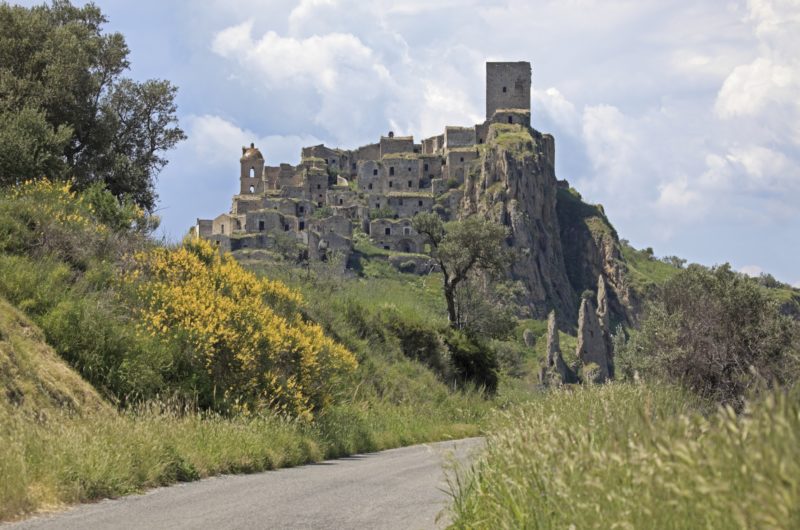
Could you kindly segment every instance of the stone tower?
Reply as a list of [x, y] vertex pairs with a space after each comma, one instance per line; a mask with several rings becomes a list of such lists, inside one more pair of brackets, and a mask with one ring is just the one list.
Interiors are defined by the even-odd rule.
[[486, 119], [490, 120], [498, 109], [522, 109], [530, 111], [531, 105], [531, 66], [529, 62], [486, 62]]
[[262, 153], [251, 143], [249, 148], [243, 146], [240, 161], [241, 172], [240, 173], [240, 194], [262, 193], [264, 189], [263, 175], [265, 162]]

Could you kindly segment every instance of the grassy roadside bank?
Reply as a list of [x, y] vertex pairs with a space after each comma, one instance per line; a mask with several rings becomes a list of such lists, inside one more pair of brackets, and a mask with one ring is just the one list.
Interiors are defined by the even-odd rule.
[[480, 461], [454, 478], [453, 528], [676, 528], [800, 528], [800, 399], [796, 391], [771, 393], [751, 404], [738, 416], [730, 407], [702, 415], [696, 400], [674, 387], [614, 383], [601, 386], [551, 392], [500, 417], [487, 439], [487, 450]]
[[184, 412], [150, 406], [136, 411], [95, 413], [86, 416], [72, 415], [52, 416], [45, 422], [11, 412], [5, 408], [0, 409], [0, 520], [12, 520], [40, 510], [56, 509], [65, 505], [138, 492], [148, 488], [225, 473], [247, 473], [292, 466], [355, 453], [372, 451], [424, 442], [459, 438], [477, 435], [488, 405], [465, 407], [455, 401], [425, 408], [380, 403], [335, 406], [313, 424], [273, 416], [225, 418], [217, 415]]

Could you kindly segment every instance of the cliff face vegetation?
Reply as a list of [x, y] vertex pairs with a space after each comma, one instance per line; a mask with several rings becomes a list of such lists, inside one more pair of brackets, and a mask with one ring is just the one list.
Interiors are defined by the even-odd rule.
[[600, 207], [584, 203], [577, 192], [561, 187], [554, 173], [554, 142], [552, 136], [518, 125], [494, 124], [491, 128], [485, 145], [481, 147], [481, 155], [466, 179], [461, 211], [462, 217], [478, 214], [510, 228], [508, 243], [514, 252], [515, 259], [511, 269], [511, 277], [524, 283], [527, 291], [525, 302], [531, 309], [534, 317], [543, 319], [551, 309], [555, 310], [561, 326], [573, 327], [577, 317], [578, 293], [595, 289], [600, 274], [607, 279], [612, 318], [616, 322], [632, 322], [635, 298], [629, 284], [617, 234]]
[[616, 322], [633, 323], [638, 305], [636, 293], [632, 289], [627, 268], [617, 233], [606, 216], [601, 205], [591, 205], [584, 202], [578, 192], [571, 188], [559, 187], [557, 191], [557, 212], [559, 221], [560, 237], [564, 251], [566, 270], [572, 287], [578, 292], [595, 289], [598, 276], [603, 275], [610, 287], [609, 298], [612, 319]]

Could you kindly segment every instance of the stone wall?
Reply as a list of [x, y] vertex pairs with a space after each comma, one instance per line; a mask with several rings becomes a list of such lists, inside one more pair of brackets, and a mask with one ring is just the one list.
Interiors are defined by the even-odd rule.
[[233, 215], [229, 214], [221, 214], [212, 221], [212, 235], [225, 235], [230, 236], [235, 232], [242, 229], [242, 225], [244, 220], [244, 216]]
[[258, 233], [278, 231], [284, 231], [286, 224], [284, 215], [276, 210], [266, 209], [259, 210], [247, 213], [244, 228], [247, 233]]
[[381, 155], [381, 151], [379, 142], [374, 144], [371, 144], [360, 147], [355, 151], [355, 158], [356, 162], [366, 160], [376, 160], [380, 159]]
[[328, 189], [328, 177], [327, 173], [316, 170], [309, 172], [306, 176], [307, 191], [308, 195], [305, 197], [320, 206], [325, 203], [325, 199]]
[[434, 178], [440, 178], [442, 173], [442, 159], [440, 155], [424, 155], [420, 157], [422, 166], [421, 170], [422, 178], [427, 180], [428, 184], [424, 187], [430, 187], [430, 181]]
[[462, 127], [448, 126], [445, 127], [444, 140], [444, 149], [450, 149], [460, 147], [472, 146], [476, 144], [475, 127]]
[[413, 153], [414, 151], [413, 137], [407, 136], [409, 137], [381, 137], [380, 142], [380, 159], [390, 154], [405, 153]]
[[195, 227], [195, 237], [209, 237], [212, 233], [212, 220], [206, 220], [198, 218]]
[[407, 193], [395, 192], [387, 195], [387, 206], [397, 213], [398, 217], [409, 218], [419, 213], [431, 210], [433, 205], [433, 196], [428, 194], [416, 193]]
[[530, 127], [531, 119], [529, 110], [517, 109], [500, 109], [495, 112], [490, 123], [520, 124], [526, 127]]
[[460, 185], [464, 182], [469, 168], [472, 162], [478, 158], [478, 153], [476, 149], [459, 149], [447, 153], [446, 159], [446, 163], [443, 168], [442, 175], [443, 181], [456, 180]]
[[359, 190], [367, 192], [377, 191], [381, 191], [381, 178], [383, 170], [383, 166], [381, 162], [376, 160], [365, 160], [357, 162], [357, 185]]
[[263, 196], [257, 195], [237, 195], [233, 197], [231, 211], [232, 214], [245, 214], [250, 211], [256, 210], [262, 208], [264, 200]]
[[358, 199], [358, 194], [348, 188], [342, 189], [328, 189], [326, 196], [326, 204], [332, 206], [348, 206], [355, 205]]
[[419, 190], [422, 164], [419, 158], [383, 158], [383, 185], [381, 189], [385, 193], [401, 191]]
[[443, 149], [444, 143], [444, 135], [440, 135], [432, 137], [422, 140], [422, 154], [430, 155], [439, 153]]
[[416, 233], [411, 225], [411, 219], [400, 219], [396, 220], [388, 219], [375, 219], [370, 222], [369, 231], [369, 235], [378, 247], [388, 250], [402, 252], [420, 253], [424, 250], [425, 237]]

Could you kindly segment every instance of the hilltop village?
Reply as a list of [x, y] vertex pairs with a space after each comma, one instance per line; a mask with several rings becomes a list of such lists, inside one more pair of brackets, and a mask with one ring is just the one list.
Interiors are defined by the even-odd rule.
[[487, 62], [486, 67], [486, 121], [471, 127], [446, 126], [443, 133], [417, 142], [410, 136], [397, 136], [390, 132], [377, 142], [350, 151], [320, 145], [303, 148], [300, 165], [282, 164], [270, 167], [257, 146], [242, 147], [240, 162], [240, 191], [233, 197], [231, 210], [212, 219], [198, 219], [192, 234], [211, 240], [223, 250], [232, 251], [248, 248], [271, 248], [277, 233], [290, 234], [306, 247], [309, 259], [326, 259], [330, 252], [351, 253], [353, 229], [361, 229], [379, 248], [404, 253], [424, 253], [424, 240], [412, 227], [411, 218], [422, 211], [434, 211], [447, 219], [457, 211], [464, 195], [463, 188], [466, 176], [479, 159], [479, 151], [496, 123], [530, 128], [531, 66], [529, 62]]

